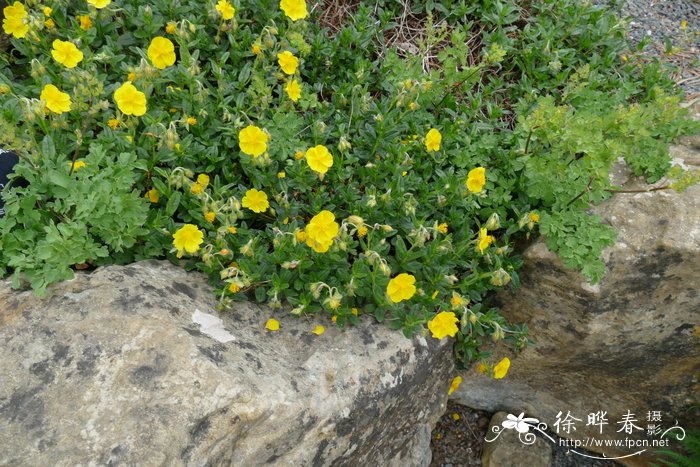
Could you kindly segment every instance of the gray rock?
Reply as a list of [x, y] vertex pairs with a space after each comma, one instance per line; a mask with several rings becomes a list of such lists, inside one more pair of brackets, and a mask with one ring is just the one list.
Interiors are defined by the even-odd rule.
[[[580, 420], [572, 433], [559, 432], [561, 436], [572, 439], [594, 437], [598, 439], [651, 438], [642, 430], [634, 430], [633, 436], [620, 431], [622, 418], [629, 410], [644, 431], [650, 424], [668, 428], [676, 422], [686, 429], [696, 426], [700, 416], [697, 399], [700, 389], [700, 299], [698, 276], [700, 269], [700, 186], [696, 185], [681, 193], [669, 190], [618, 194], [595, 210], [618, 231], [617, 242], [603, 253], [607, 271], [600, 285], [592, 285], [577, 272], [566, 269], [556, 255], [539, 241], [524, 252], [524, 267], [521, 272], [522, 288], [514, 294], [502, 293], [499, 297], [504, 315], [514, 323], [527, 323], [534, 345], [511, 357], [512, 365], [508, 377], [496, 381], [473, 371], [463, 375], [465, 381], [452, 397], [466, 406], [489, 411], [504, 410], [517, 414], [524, 411], [552, 426], [559, 412], [570, 413]], [[586, 426], [588, 414], [606, 410], [609, 425], [600, 434], [598, 426]], [[631, 450], [588, 446], [592, 450], [611, 455], [630, 454]], [[661, 422], [648, 421], [651, 411], [660, 411]], [[504, 347], [496, 350], [498, 357], [508, 353]]]
[[[504, 412], [497, 412], [492, 418], [485, 439], [493, 441], [484, 443], [484, 447], [481, 458], [483, 467], [549, 467], [552, 459], [552, 447], [542, 435], [531, 429], [528, 433], [519, 433], [513, 429], [504, 428], [502, 424], [506, 420], [508, 415]], [[516, 418], [519, 414], [513, 414]]]
[[310, 332], [320, 318], [296, 319], [277, 312], [281, 330], [269, 333], [263, 327], [272, 310], [241, 302], [228, 313], [216, 314], [214, 293], [199, 273], [188, 273], [168, 263], [151, 261], [123, 267], [105, 267], [50, 288], [48, 298], [39, 301], [29, 292], [11, 291], [8, 282], [0, 283], [0, 429], [0, 465], [187, 465], [246, 466], [266, 463], [293, 465], [428, 465], [430, 461], [430, 431], [444, 410], [453, 368], [451, 344], [417, 336], [410, 340], [365, 318], [359, 326], [341, 330], [326, 322], [327, 331], [318, 337]]

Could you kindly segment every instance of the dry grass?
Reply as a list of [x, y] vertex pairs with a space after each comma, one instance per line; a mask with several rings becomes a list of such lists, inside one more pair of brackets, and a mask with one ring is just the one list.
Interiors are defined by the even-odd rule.
[[[401, 12], [393, 21], [396, 26], [383, 32], [386, 47], [395, 50], [400, 57], [420, 56], [423, 71], [427, 74], [430, 70], [439, 69], [440, 65], [437, 59], [439, 52], [449, 45], [451, 28], [448, 23], [443, 20], [433, 24], [432, 18], [425, 15], [416, 15], [411, 10], [411, 0], [401, 0]], [[337, 1], [321, 0], [312, 7], [319, 12], [319, 22], [322, 27], [328, 30], [331, 35], [335, 35], [347, 24], [355, 21], [354, 16], [361, 1], [357, 0], [341, 0]], [[481, 50], [481, 30], [475, 29], [468, 40], [467, 45], [469, 52], [467, 62], [470, 66], [479, 62]]]

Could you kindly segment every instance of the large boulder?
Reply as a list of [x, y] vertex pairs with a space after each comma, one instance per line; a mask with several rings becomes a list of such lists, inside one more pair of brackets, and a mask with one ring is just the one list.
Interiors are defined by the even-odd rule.
[[13, 292], [5, 281], [0, 286], [0, 465], [191, 465], [242, 466], [268, 463], [291, 465], [427, 465], [430, 461], [430, 431], [444, 410], [454, 364], [449, 343], [417, 336], [411, 339], [364, 318], [359, 326], [341, 330], [326, 322], [327, 332], [318, 336], [311, 333], [318, 319], [277, 316], [282, 329], [272, 333], [263, 327], [273, 311], [244, 302], [219, 315], [215, 310], [216, 296], [199, 273], [189, 273], [168, 263], [151, 261], [123, 267], [105, 267], [50, 288], [47, 299], [37, 299], [29, 292]]
[[[464, 375], [465, 382], [453, 396], [460, 403], [478, 409], [494, 411], [503, 410], [516, 414], [523, 412], [553, 427], [558, 414], [562, 420], [569, 413], [578, 419], [570, 432], [560, 431], [561, 436], [572, 439], [589, 438], [619, 440], [634, 438], [652, 440], [677, 422], [684, 429], [699, 425], [698, 396], [700, 392], [700, 281], [700, 185], [693, 186], [681, 193], [669, 190], [641, 191], [650, 188], [632, 176], [626, 186], [629, 192], [619, 193], [595, 210], [619, 233], [615, 244], [603, 253], [607, 271], [601, 283], [593, 285], [578, 273], [565, 268], [559, 258], [540, 240], [524, 252], [524, 267], [521, 272], [522, 286], [515, 294], [502, 293], [499, 297], [504, 315], [513, 322], [527, 324], [534, 344], [517, 355], [510, 355], [513, 362], [508, 377], [496, 381], [472, 371]], [[698, 170], [698, 154], [692, 146], [673, 148], [672, 154], [689, 169]], [[611, 455], [627, 455], [645, 448], [607, 447], [588, 444], [588, 449]], [[588, 415], [600, 411], [607, 412], [608, 426], [588, 425]], [[631, 433], [627, 433], [622, 422], [629, 410], [635, 421]], [[648, 459], [635, 456], [625, 459], [626, 464], [648, 465]], [[643, 455], [652, 454], [659, 448], [648, 447]], [[497, 350], [498, 355], [506, 354], [508, 350], [502, 347]], [[653, 435], [648, 432], [650, 424], [655, 426]]]

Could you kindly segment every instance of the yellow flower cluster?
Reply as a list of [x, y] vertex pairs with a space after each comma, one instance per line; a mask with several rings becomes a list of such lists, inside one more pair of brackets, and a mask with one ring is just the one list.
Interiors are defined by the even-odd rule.
[[255, 158], [261, 156], [267, 149], [267, 144], [269, 140], [269, 136], [263, 130], [256, 126], [252, 125], [248, 125], [248, 126], [239, 131], [239, 146], [242, 152]]
[[416, 292], [416, 288], [415, 284], [416, 280], [414, 276], [410, 274], [402, 273], [389, 281], [387, 288], [387, 295], [392, 303], [397, 303], [412, 298]]
[[306, 151], [305, 156], [308, 165], [311, 169], [320, 174], [324, 175], [333, 164], [333, 158], [327, 147], [323, 145], [318, 145], [311, 148]]
[[236, 10], [230, 2], [226, 0], [219, 0], [215, 7], [216, 11], [218, 11], [221, 15], [223, 20], [228, 20], [233, 19]]
[[432, 338], [441, 339], [447, 336], [454, 337], [459, 330], [457, 324], [460, 320], [453, 311], [446, 312], [444, 311], [437, 314], [432, 320], [428, 322], [428, 329], [432, 332]]
[[308, 14], [305, 0], [280, 0], [280, 7], [287, 17], [288, 17], [293, 21], [295, 21], [306, 18]]
[[59, 114], [70, 111], [72, 103], [69, 95], [61, 91], [53, 84], [48, 84], [44, 86], [40, 95], [40, 99], [44, 101], [48, 109], [53, 112]]
[[186, 224], [173, 234], [173, 244], [177, 251], [177, 256], [182, 257], [185, 252], [192, 254], [198, 251], [204, 237], [203, 232], [198, 229], [198, 227], [192, 224]]
[[335, 221], [335, 217], [333, 213], [327, 210], [323, 210], [312, 218], [306, 227], [305, 232], [305, 238], [306, 244], [318, 253], [324, 253], [328, 251], [334, 240], [337, 236], [339, 232], [339, 225]]
[[245, 208], [249, 209], [256, 213], [261, 213], [266, 211], [269, 207], [269, 203], [267, 195], [265, 192], [254, 189], [249, 189], [245, 194], [242, 200], [241, 205]]
[[6, 34], [11, 35], [16, 38], [24, 38], [29, 30], [28, 17], [28, 13], [23, 4], [16, 1], [13, 5], [5, 7], [3, 10], [3, 29]]

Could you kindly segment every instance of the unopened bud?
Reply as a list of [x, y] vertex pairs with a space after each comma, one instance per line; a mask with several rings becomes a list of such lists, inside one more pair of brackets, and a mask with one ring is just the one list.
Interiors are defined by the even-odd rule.
[[391, 274], [391, 269], [386, 263], [382, 262], [381, 264], [380, 262], [379, 268], [380, 272], [387, 277], [389, 277]]
[[489, 218], [484, 226], [488, 231], [497, 230], [500, 228], [500, 219], [497, 213], [493, 213]]
[[493, 275], [490, 280], [491, 284], [499, 287], [503, 286], [509, 283], [511, 279], [510, 275], [502, 268], [500, 268], [491, 274]]
[[453, 285], [457, 283], [458, 282], [458, 278], [454, 275], [445, 275], [444, 278], [450, 285]]
[[340, 138], [337, 148], [342, 152], [351, 149], [351, 144], [344, 136]]

